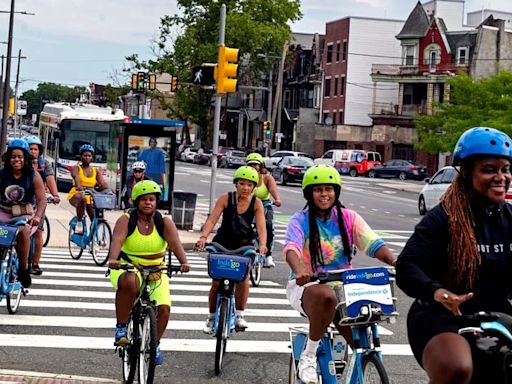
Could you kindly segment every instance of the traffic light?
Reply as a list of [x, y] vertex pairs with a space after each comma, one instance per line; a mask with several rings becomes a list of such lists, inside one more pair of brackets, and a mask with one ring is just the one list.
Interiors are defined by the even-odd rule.
[[237, 86], [238, 64], [236, 64], [239, 59], [239, 49], [220, 46], [219, 49], [219, 61], [215, 73], [215, 77], [217, 88], [217, 93], [220, 94], [236, 92]]
[[171, 79], [171, 92], [176, 92], [178, 88], [178, 77], [176, 76], [172, 76]]
[[138, 78], [137, 74], [132, 74], [131, 77], [131, 90], [135, 92], [136, 91], [138, 91]]
[[146, 74], [143, 72], [138, 72], [137, 77], [137, 88], [139, 92], [144, 92], [145, 90], [145, 78]]
[[154, 91], [156, 88], [156, 74], [150, 74], [149, 77], [149, 83], [148, 88], [150, 91]]
[[270, 140], [271, 134], [271, 121], [264, 121], [263, 123], [263, 127], [264, 135], [266, 140]]

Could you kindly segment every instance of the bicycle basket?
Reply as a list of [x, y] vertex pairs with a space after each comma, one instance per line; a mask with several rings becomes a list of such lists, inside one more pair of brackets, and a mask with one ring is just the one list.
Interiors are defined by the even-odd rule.
[[0, 224], [0, 248], [10, 248], [14, 242], [16, 237], [17, 230], [17, 226], [2, 224]]
[[237, 282], [243, 281], [246, 277], [250, 267], [252, 258], [248, 257], [218, 253], [208, 254], [208, 274], [212, 279], [217, 280], [228, 279]]
[[97, 194], [93, 194], [94, 206], [99, 209], [114, 209], [116, 205], [116, 196], [112, 194], [103, 194], [95, 193]]

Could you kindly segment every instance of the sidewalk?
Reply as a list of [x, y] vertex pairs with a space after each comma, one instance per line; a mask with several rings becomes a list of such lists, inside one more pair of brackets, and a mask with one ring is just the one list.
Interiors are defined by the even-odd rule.
[[77, 384], [81, 383], [85, 384], [88, 383], [103, 384], [120, 383], [120, 381], [100, 378], [78, 376], [46, 373], [25, 371], [7, 370], [0, 370], [0, 383], [18, 383], [41, 384]]
[[425, 184], [419, 184], [403, 182], [401, 183], [377, 183], [377, 186], [378, 185], [385, 188], [395, 189], [407, 192], [415, 193], [418, 194], [422, 189]]
[[[61, 201], [59, 205], [47, 204], [46, 214], [49, 219], [51, 231], [48, 247], [57, 247], [68, 248], [69, 222], [75, 214], [75, 208], [70, 205], [66, 199], [67, 193], [60, 193]], [[190, 250], [194, 248], [195, 244], [199, 238], [201, 226], [206, 220], [206, 215], [195, 212], [193, 230], [178, 230], [180, 239], [185, 249]], [[120, 210], [105, 211], [105, 216], [113, 230], [116, 221], [124, 212]], [[161, 211], [164, 216], [167, 216], [167, 211]]]

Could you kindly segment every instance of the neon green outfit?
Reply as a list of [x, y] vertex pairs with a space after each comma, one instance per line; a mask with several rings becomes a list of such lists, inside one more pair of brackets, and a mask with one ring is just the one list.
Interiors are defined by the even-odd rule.
[[263, 201], [268, 200], [271, 198], [270, 193], [265, 183], [263, 182], [262, 181], [261, 185], [254, 188], [254, 195]]

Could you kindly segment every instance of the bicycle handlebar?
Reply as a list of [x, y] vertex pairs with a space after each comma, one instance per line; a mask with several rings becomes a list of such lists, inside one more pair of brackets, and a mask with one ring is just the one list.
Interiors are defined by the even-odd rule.
[[224, 247], [216, 242], [212, 242], [205, 245], [205, 249], [209, 251], [228, 254], [238, 255], [242, 255], [248, 251], [252, 251], [257, 254], [255, 247], [251, 246], [244, 246], [234, 250], [229, 250]]
[[488, 312], [483, 311], [468, 315], [455, 316], [445, 317], [444, 320], [445, 323], [454, 324], [462, 327], [475, 326], [480, 326], [484, 322], [499, 321], [502, 314], [494, 312]]
[[[342, 281], [342, 274], [346, 271], [350, 271], [354, 269], [339, 269], [330, 271], [318, 272], [312, 275], [310, 279], [311, 282], [315, 282], [317, 281], [321, 284], [338, 281]], [[392, 267], [385, 267], [388, 271], [389, 277], [396, 277], [396, 270]]]
[[[168, 272], [169, 277], [171, 277], [172, 273], [177, 273], [181, 271], [181, 266], [177, 265], [166, 265], [144, 266], [139, 266], [131, 264], [121, 264], [118, 268], [127, 271], [131, 271], [136, 270], [140, 271], [143, 276], [146, 276], [150, 274], [164, 271]], [[110, 269], [107, 269], [105, 276], [110, 276]]]

